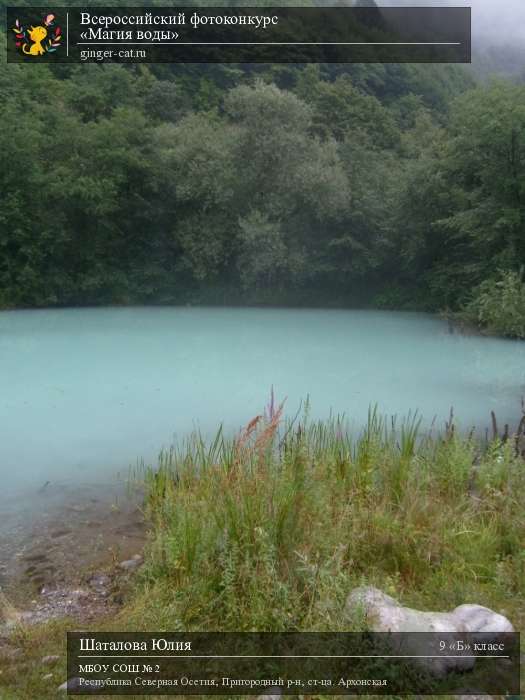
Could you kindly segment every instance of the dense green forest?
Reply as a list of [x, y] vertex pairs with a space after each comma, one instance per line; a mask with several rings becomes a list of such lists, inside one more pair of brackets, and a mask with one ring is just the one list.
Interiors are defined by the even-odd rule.
[[[519, 80], [478, 83], [469, 68], [447, 65], [86, 65], [4, 65], [0, 74], [1, 120], [0, 307], [154, 303], [245, 303], [329, 305], [455, 311], [466, 304], [475, 317], [487, 312], [480, 299], [496, 300], [496, 318], [507, 290], [520, 305], [525, 298], [519, 270], [525, 263], [525, 87]], [[525, 334], [523, 318], [512, 335]]]

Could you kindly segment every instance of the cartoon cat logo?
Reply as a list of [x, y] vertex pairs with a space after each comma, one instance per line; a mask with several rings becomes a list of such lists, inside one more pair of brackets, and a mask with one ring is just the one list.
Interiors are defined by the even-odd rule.
[[54, 53], [60, 46], [62, 36], [60, 27], [55, 25], [55, 15], [49, 14], [45, 16], [41, 25], [33, 26], [26, 30], [16, 18], [15, 25], [12, 30], [15, 34], [15, 43], [20, 52], [26, 55], [34, 57], [42, 56], [47, 53]]
[[46, 38], [47, 34], [47, 29], [42, 26], [32, 27], [28, 32], [30, 40], [34, 42], [32, 46], [27, 51], [27, 45], [25, 42], [22, 46], [23, 54], [36, 55], [43, 55], [45, 52], [42, 46], [42, 41]]

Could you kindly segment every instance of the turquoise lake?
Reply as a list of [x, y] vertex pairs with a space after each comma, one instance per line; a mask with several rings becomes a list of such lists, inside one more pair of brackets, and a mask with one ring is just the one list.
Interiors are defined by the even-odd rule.
[[489, 427], [492, 409], [501, 424], [517, 425], [521, 410], [520, 401], [525, 392], [525, 342], [451, 333], [447, 323], [423, 314], [369, 311], [211, 308], [187, 308], [171, 307], [17, 311], [0, 313], [0, 467], [5, 494], [11, 487], [26, 486], [37, 489], [48, 480], [98, 481], [134, 465], [140, 457], [151, 463], [160, 449], [197, 428], [208, 436], [221, 424], [231, 433], [263, 410], [273, 385], [277, 402], [285, 398], [287, 415], [295, 415], [302, 399], [310, 397], [312, 418], [326, 418], [331, 413], [345, 413], [352, 427], [358, 430], [365, 421], [369, 405], [376, 404], [382, 413], [403, 415], [418, 410], [425, 425], [443, 426], [452, 406], [462, 429]]

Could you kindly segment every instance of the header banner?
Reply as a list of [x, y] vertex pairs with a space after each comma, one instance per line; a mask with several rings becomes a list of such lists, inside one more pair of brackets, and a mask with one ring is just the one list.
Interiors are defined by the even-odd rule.
[[384, 8], [362, 7], [264, 7], [163, 7], [141, 8], [81, 7], [19, 7], [7, 6], [7, 61], [35, 64], [42, 62], [195, 63], [469, 63], [471, 59], [471, 9], [457, 7], [402, 7]]

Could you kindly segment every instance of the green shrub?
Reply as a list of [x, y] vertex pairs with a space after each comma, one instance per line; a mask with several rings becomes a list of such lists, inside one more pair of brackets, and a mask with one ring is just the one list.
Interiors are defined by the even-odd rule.
[[525, 339], [525, 284], [522, 270], [518, 273], [511, 271], [500, 271], [497, 277], [484, 281], [475, 289], [472, 300], [468, 303], [461, 314], [462, 319], [470, 323], [474, 323], [480, 328], [492, 333], [510, 337]]

